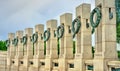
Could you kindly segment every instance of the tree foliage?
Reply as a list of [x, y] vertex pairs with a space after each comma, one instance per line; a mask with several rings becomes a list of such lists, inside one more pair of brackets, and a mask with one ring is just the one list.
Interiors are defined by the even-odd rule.
[[117, 43], [120, 43], [120, 23], [118, 24], [117, 25]]
[[117, 27], [116, 31], [117, 35], [116, 34], [117, 39], [117, 43], [120, 43], [120, 19], [118, 13], [116, 13], [116, 29]]
[[0, 41], [0, 50], [6, 51], [7, 50], [6, 43], [4, 41]]
[[120, 60], [120, 51], [118, 51], [118, 57]]

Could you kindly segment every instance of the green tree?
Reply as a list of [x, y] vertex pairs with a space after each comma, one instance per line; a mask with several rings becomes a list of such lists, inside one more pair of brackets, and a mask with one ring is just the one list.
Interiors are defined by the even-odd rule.
[[0, 41], [0, 50], [6, 51], [7, 49], [5, 41]]
[[118, 24], [117, 22], [117, 43], [120, 43], [120, 23]]
[[117, 35], [116, 34], [117, 38], [117, 43], [120, 43], [120, 19], [119, 15], [120, 11], [119, 13], [118, 9], [115, 10], [117, 10], [116, 13], [116, 29], [117, 27], [116, 31]]
[[118, 57], [120, 60], [120, 51], [118, 51]]

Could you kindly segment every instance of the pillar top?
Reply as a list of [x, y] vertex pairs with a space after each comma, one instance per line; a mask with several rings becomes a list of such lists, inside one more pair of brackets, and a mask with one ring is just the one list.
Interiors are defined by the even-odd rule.
[[16, 37], [21, 38], [23, 37], [23, 31], [22, 30], [18, 30], [17, 32], [16, 30]]
[[46, 26], [48, 27], [46, 28], [51, 28], [52, 29], [57, 28], [57, 20], [55, 19], [50, 19], [52, 20], [48, 20]]
[[35, 26], [35, 32], [42, 33], [44, 32], [44, 25], [42, 24], [38, 24], [36, 25]]
[[15, 35], [15, 33], [8, 33], [8, 37], [10, 40], [14, 39]]
[[76, 14], [77, 18], [79, 16], [82, 18], [89, 19], [90, 17], [91, 5], [86, 3], [84, 3], [76, 7]]
[[25, 30], [25, 34], [29, 36], [32, 36], [33, 32], [33, 28], [26, 28]]
[[61, 15], [60, 18], [60, 24], [68, 25], [68, 26], [72, 24], [72, 13], [65, 13]]
[[113, 7], [115, 8], [115, 0], [95, 0], [95, 6], [97, 7], [98, 6], [102, 6], [100, 7], [105, 8], [105, 7], [108, 8], [112, 8], [110, 7], [114, 8]]

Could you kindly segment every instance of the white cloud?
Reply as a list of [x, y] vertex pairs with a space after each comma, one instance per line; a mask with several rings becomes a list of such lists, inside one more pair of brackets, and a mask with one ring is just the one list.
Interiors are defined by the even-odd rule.
[[[34, 27], [36, 23], [37, 24], [42, 23], [40, 24], [45, 24], [47, 20], [51, 19], [55, 18], [53, 19], [58, 19], [59, 21], [59, 16], [64, 13], [66, 12], [70, 12], [74, 14], [72, 15], [75, 16], [75, 7], [76, 7], [82, 3], [83, 3], [83, 1], [84, 0], [0, 0], [0, 26], [1, 24], [0, 29], [0, 37], [1, 35], [0, 39], [7, 39], [7, 33], [12, 32], [14, 32], [18, 30], [25, 30], [23, 29], [30, 27]], [[84, 1], [84, 2], [89, 3], [92, 3], [92, 9], [94, 6], [94, 0], [88, 0]]]

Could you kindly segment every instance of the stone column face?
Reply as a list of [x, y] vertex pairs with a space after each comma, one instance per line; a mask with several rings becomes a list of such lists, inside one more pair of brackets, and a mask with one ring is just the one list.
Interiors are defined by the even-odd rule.
[[8, 47], [7, 54], [7, 61], [8, 69], [9, 69], [11, 64], [11, 60], [14, 56], [13, 50], [14, 46], [12, 44], [12, 40], [14, 39], [15, 35], [14, 33], [10, 33], [8, 34], [8, 38], [10, 41], [10, 46]]
[[23, 56], [23, 45], [21, 41], [22, 41], [23, 33], [23, 31], [18, 31], [16, 32], [16, 36], [18, 39], [18, 45], [16, 47], [16, 58], [22, 58]]
[[72, 33], [68, 31], [72, 30], [71, 29], [72, 23], [72, 14], [70, 13], [66, 13], [60, 16], [60, 24], [64, 26], [64, 34], [62, 38], [60, 40], [60, 55], [64, 57], [62, 58], [69, 58], [67, 59], [72, 58], [73, 58], [73, 46]]
[[44, 42], [43, 37], [44, 29], [44, 25], [40, 24], [39, 24], [35, 26], [35, 31], [38, 35], [38, 39], [36, 43], [35, 44], [34, 49], [34, 53], [37, 58], [44, 58]]
[[17, 71], [19, 68], [19, 61], [22, 57], [23, 59], [23, 46], [21, 40], [21, 39], [23, 36], [23, 31], [17, 31], [16, 33], [16, 37], [14, 38], [18, 39], [18, 42], [16, 46], [15, 47], [15, 56], [14, 63], [15, 61], [14, 65], [16, 65], [12, 67], [15, 68]]
[[60, 16], [60, 25], [63, 25], [64, 27], [64, 33], [62, 37], [62, 38], [59, 39], [60, 43], [60, 53], [59, 66], [59, 70], [62, 71], [68, 71], [68, 62], [67, 61], [73, 58], [73, 46], [72, 33], [69, 31], [71, 31], [72, 21], [72, 14], [70, 13], [66, 13]]
[[[117, 55], [116, 44], [116, 17], [115, 4], [115, 0], [108, 0], [110, 1], [106, 0], [95, 0], [95, 3], [96, 7], [100, 7], [101, 6], [100, 10], [101, 8], [102, 17], [101, 21], [99, 25], [96, 29], [95, 33], [96, 35], [95, 34], [96, 38], [96, 43], [95, 47], [96, 49], [95, 48], [94, 63], [94, 70], [97, 71], [108, 71], [109, 68], [108, 67], [107, 63], [112, 60], [116, 60], [118, 59]], [[110, 12], [113, 16], [114, 17], [110, 19], [109, 14], [110, 16]]]
[[33, 44], [31, 40], [31, 37], [33, 33], [33, 28], [27, 28], [25, 29], [25, 33], [27, 36], [27, 45], [26, 43], [27, 47], [26, 46], [27, 49], [27, 58], [33, 58]]
[[44, 42], [43, 37], [44, 29], [44, 25], [43, 24], [39, 24], [35, 26], [35, 32], [37, 33], [38, 37], [38, 38], [36, 42], [35, 44], [34, 42], [34, 57], [35, 55], [34, 60], [34, 67], [37, 69], [39, 69], [40, 63], [39, 59], [44, 59], [45, 58], [44, 53]]
[[[91, 29], [89, 21], [91, 7], [90, 4], [87, 4], [83, 3], [83, 4], [77, 7], [76, 10], [76, 16], [79, 17], [80, 17], [81, 25], [81, 27], [79, 31], [76, 35], [76, 57], [80, 57], [78, 56], [85, 58], [85, 57], [89, 58], [93, 57], [90, 55], [92, 55], [91, 48], [91, 42], [92, 44], [91, 39]], [[89, 27], [86, 27], [87, 25], [88, 22]], [[81, 55], [82, 54], [84, 55]]]
[[[27, 42], [24, 46], [23, 44], [23, 56], [26, 57], [27, 55]], [[25, 37], [26, 36], [27, 38], [27, 35], [28, 34], [24, 34], [23, 37]], [[25, 33], [25, 32], [24, 31], [24, 33]], [[27, 39], [27, 40], [28, 40], [29, 39]]]
[[46, 56], [49, 56], [51, 58], [58, 58], [57, 49], [57, 38], [58, 37], [54, 36], [54, 32], [56, 31], [57, 27], [57, 20], [52, 19], [52, 20], [47, 21], [47, 29], [51, 30], [50, 31], [50, 37], [48, 41], [46, 43]]
[[14, 45], [12, 43], [14, 42], [12, 42], [15, 37], [15, 34], [14, 33], [10, 33], [8, 34], [8, 38], [10, 41], [10, 47], [9, 45], [8, 49], [7, 62], [7, 70], [10, 71], [12, 63], [12, 59], [14, 59], [15, 54], [14, 50], [15, 52]]
[[51, 70], [53, 66], [53, 64], [52, 64], [54, 59], [58, 58], [57, 45], [57, 36], [54, 36], [54, 34], [57, 28], [57, 20], [52, 19], [52, 20], [47, 21], [47, 29], [49, 29], [50, 33], [50, 37], [48, 41], [46, 41], [46, 53], [45, 66], [45, 70], [47, 71], [51, 71]]
[[[90, 12], [91, 8], [90, 4], [83, 3], [83, 4], [77, 7], [76, 10], [76, 16], [79, 17], [77, 16], [82, 17], [80, 19], [81, 23], [81, 27], [78, 34], [76, 35], [78, 39], [77, 38], [77, 42], [76, 40], [77, 44], [78, 48], [77, 46], [78, 50], [76, 51], [80, 50], [79, 51], [78, 55], [80, 53], [82, 58], [92, 58], [92, 51], [91, 53], [92, 49], [91, 51], [92, 47], [91, 42], [92, 44], [91, 39], [91, 29], [89, 20], [90, 16]], [[79, 37], [77, 36], [80, 35]], [[88, 24], [88, 28], [87, 26]], [[81, 46], [78, 46], [79, 45]]]
[[[111, 1], [103, 0], [95, 0], [96, 7], [100, 6], [99, 5], [103, 6], [101, 7], [102, 19], [98, 27], [97, 28], [95, 33], [97, 38], [96, 39], [96, 51], [94, 52], [98, 53], [101, 53], [101, 56], [99, 57], [108, 58], [117, 58], [116, 51], [116, 17], [115, 4], [115, 0], [109, 0]], [[109, 15], [110, 11], [113, 15], [113, 18], [111, 19], [109, 19]], [[99, 56], [94, 55], [97, 57]], [[111, 51], [113, 52], [110, 52]]]
[[84, 4], [82, 4], [76, 8], [76, 16], [79, 17], [80, 17], [81, 25], [79, 32], [76, 34], [76, 49], [75, 64], [75, 71], [87, 71], [85, 69], [86, 67], [84, 62], [86, 61], [84, 60], [92, 59], [92, 47], [91, 42], [92, 44], [91, 39], [91, 29], [89, 20], [90, 16], [90, 12], [91, 8], [90, 4], [82, 3]]
[[[116, 51], [116, 17], [115, 4], [115, 0], [109, 0], [111, 1], [103, 0], [95, 0], [96, 7], [99, 7], [100, 4], [101, 6], [102, 19], [98, 27], [97, 28], [95, 34], [96, 32], [96, 37], [99, 39], [96, 39], [96, 48], [97, 46], [96, 53], [102, 52], [100, 53], [103, 55], [100, 55], [104, 58], [111, 58], [116, 59], [117, 58]], [[109, 19], [109, 15], [110, 11], [113, 15], [113, 18], [111, 19]]]
[[15, 55], [14, 50], [15, 52], [14, 45], [12, 44], [12, 40], [15, 38], [15, 34], [14, 33], [10, 33], [9, 32], [8, 37], [10, 40], [10, 57], [13, 58], [14, 58]]

